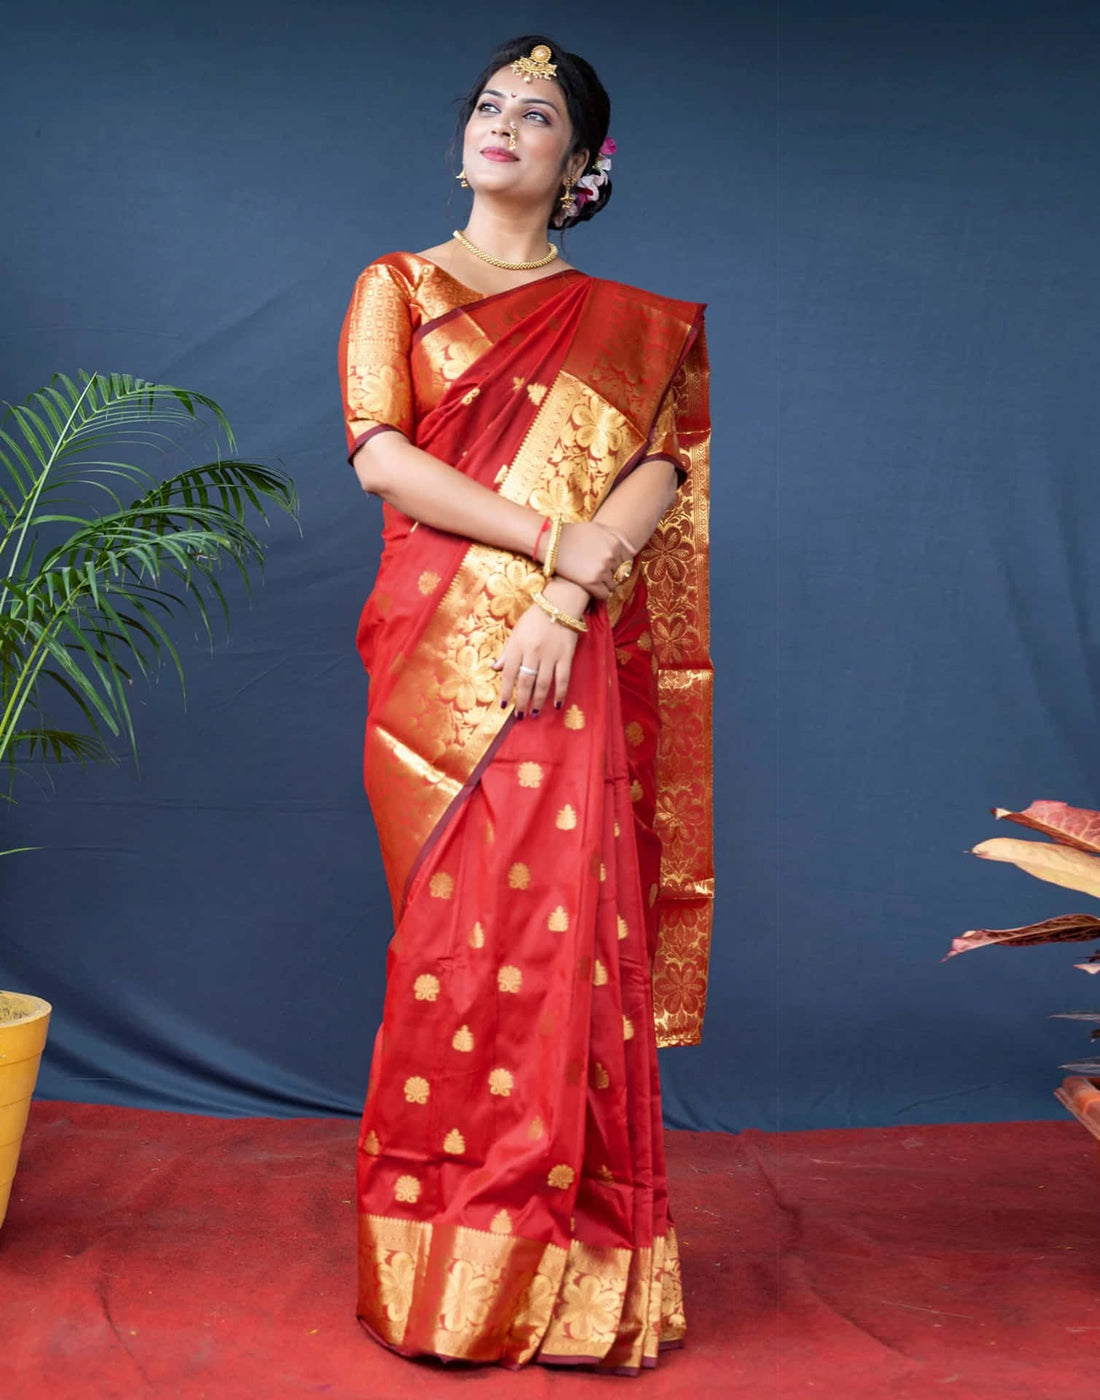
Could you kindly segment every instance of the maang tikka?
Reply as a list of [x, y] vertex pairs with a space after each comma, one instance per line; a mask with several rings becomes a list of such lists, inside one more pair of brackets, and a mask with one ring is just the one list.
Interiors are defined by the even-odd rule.
[[556, 65], [551, 62], [551, 49], [545, 44], [534, 45], [529, 56], [519, 58], [513, 61], [510, 66], [513, 71], [522, 76], [525, 82], [531, 82], [533, 77], [550, 78], [556, 76]]

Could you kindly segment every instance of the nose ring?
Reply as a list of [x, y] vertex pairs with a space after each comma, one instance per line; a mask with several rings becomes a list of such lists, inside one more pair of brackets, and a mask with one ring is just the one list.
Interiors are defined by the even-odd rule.
[[508, 137], [508, 150], [513, 152], [516, 148], [517, 140], [517, 128], [514, 120], [509, 122], [510, 131]]

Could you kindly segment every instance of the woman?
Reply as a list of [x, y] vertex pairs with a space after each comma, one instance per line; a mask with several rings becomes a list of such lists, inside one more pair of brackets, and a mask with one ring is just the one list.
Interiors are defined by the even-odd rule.
[[590, 66], [541, 35], [525, 35], [499, 49], [470, 92], [461, 114], [463, 172], [474, 199], [466, 229], [438, 247], [377, 258], [357, 279], [339, 351], [350, 459], [363, 489], [383, 498], [383, 556], [357, 635], [370, 683], [364, 770], [395, 912], [383, 1021], [375, 1042], [358, 1150], [359, 1318], [371, 1335], [399, 1353], [523, 1365], [531, 1360], [635, 1374], [684, 1335], [676, 1243], [667, 1201], [656, 1046], [699, 1040], [712, 892], [705, 528], [708, 431], [703, 308], [588, 276], [565, 263], [545, 234], [591, 218], [610, 198], [607, 96]]

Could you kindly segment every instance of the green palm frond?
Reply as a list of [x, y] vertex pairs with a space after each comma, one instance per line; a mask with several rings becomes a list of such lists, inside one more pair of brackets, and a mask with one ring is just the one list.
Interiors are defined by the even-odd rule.
[[43, 727], [36, 729], [18, 731], [12, 737], [8, 752], [8, 760], [14, 764], [22, 757], [29, 759], [47, 759], [56, 763], [75, 761], [83, 765], [89, 762], [117, 763], [117, 756], [98, 738], [77, 732]]
[[[212, 643], [211, 607], [229, 621], [228, 602], [218, 576], [226, 566], [236, 570], [249, 593], [254, 570], [263, 568], [264, 548], [248, 523], [253, 513], [266, 524], [271, 507], [296, 517], [298, 503], [293, 484], [283, 472], [252, 462], [223, 456], [160, 479], [144, 467], [119, 457], [119, 447], [162, 452], [176, 446], [172, 431], [204, 426], [233, 453], [236, 445], [225, 413], [211, 397], [119, 374], [81, 373], [74, 379], [60, 374], [21, 405], [9, 405], [0, 425], [0, 758], [13, 771], [19, 758], [88, 762], [114, 758], [111, 741], [123, 735], [136, 758], [130, 698], [135, 677], [151, 678], [167, 659], [183, 684], [183, 667], [170, 633], [171, 623], [192, 608]], [[45, 711], [51, 694], [87, 727], [83, 733], [53, 723]]]

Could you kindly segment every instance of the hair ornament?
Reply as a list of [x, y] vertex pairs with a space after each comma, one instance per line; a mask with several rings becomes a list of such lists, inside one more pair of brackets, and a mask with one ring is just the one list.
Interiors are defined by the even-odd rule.
[[[611, 169], [611, 157], [617, 150], [616, 142], [609, 136], [601, 145], [593, 170], [580, 178], [572, 192], [572, 200], [577, 210], [590, 200], [598, 198], [600, 187], [609, 181], [607, 172]], [[564, 217], [573, 217], [572, 211], [563, 211], [555, 214], [552, 224], [559, 228], [564, 221]]]
[[524, 81], [530, 83], [534, 77], [543, 78], [555, 77], [557, 69], [555, 64], [551, 62], [551, 49], [546, 44], [539, 44], [534, 46], [528, 56], [518, 58], [511, 63], [510, 68], [516, 73], [522, 75]]

